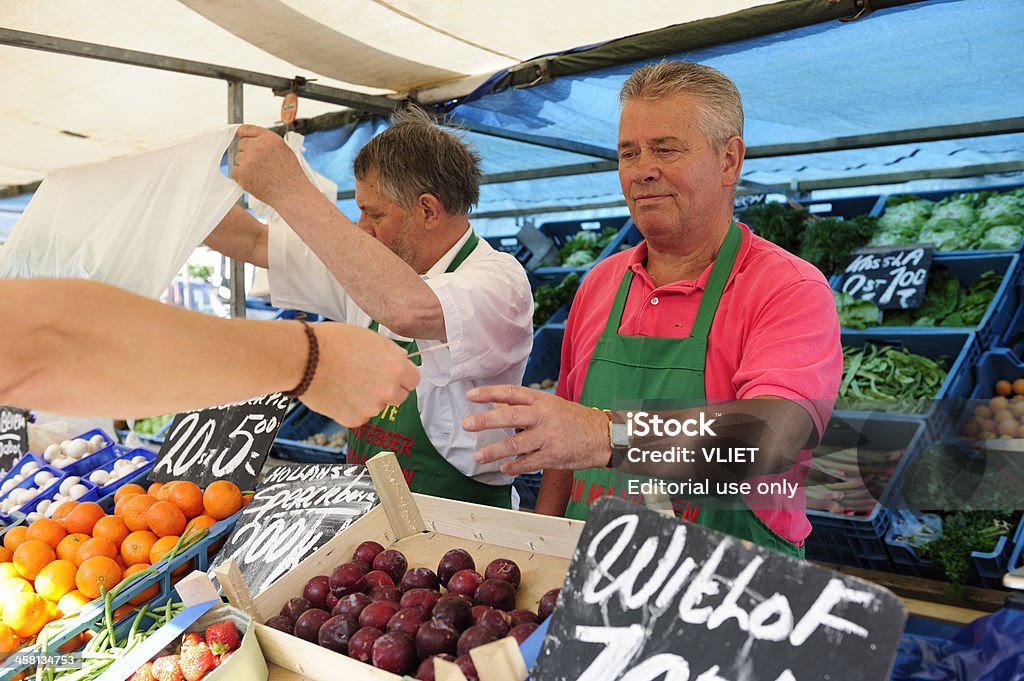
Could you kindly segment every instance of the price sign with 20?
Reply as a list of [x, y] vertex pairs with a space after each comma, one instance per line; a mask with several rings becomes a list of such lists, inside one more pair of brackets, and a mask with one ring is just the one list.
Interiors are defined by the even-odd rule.
[[192, 481], [202, 488], [217, 479], [229, 479], [243, 489], [252, 489], [256, 481], [279, 429], [290, 399], [278, 393], [239, 403], [220, 406], [176, 415], [149, 479], [162, 482], [184, 479]]

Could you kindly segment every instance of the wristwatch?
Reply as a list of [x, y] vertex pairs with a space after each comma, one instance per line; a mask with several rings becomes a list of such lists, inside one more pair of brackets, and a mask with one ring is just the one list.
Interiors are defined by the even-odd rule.
[[608, 466], [618, 466], [624, 458], [629, 448], [630, 444], [627, 426], [626, 422], [613, 412], [609, 410], [603, 410], [609, 420], [609, 439], [611, 451], [611, 459]]

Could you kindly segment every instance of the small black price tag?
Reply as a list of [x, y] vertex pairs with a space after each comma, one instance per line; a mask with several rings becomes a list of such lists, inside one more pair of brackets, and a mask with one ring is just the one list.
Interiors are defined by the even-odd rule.
[[28, 411], [12, 406], [0, 405], [0, 473], [10, 470], [20, 457], [29, 450], [27, 425], [29, 418]]
[[149, 477], [151, 481], [189, 480], [204, 488], [210, 483], [219, 479], [231, 480], [242, 490], [253, 489], [287, 410], [290, 399], [279, 392], [243, 402], [182, 413], [175, 416]]
[[573, 681], [607, 680], [807, 681], [812, 680], [876, 681], [889, 678], [907, 611], [895, 595], [864, 580], [840, 574], [690, 523], [685, 523], [609, 496], [591, 504], [588, 520], [579, 541], [531, 679]]
[[934, 250], [932, 246], [912, 245], [858, 249], [843, 273], [842, 291], [856, 298], [871, 301], [881, 309], [917, 309], [923, 301]]

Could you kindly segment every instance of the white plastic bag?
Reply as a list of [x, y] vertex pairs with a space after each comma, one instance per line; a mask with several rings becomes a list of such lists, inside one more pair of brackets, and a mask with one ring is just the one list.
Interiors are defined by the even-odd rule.
[[51, 172], [34, 195], [0, 256], [0, 278], [42, 278], [63, 277], [99, 280], [154, 299], [160, 295], [195, 248], [203, 241], [242, 194], [240, 186], [220, 172], [220, 162], [238, 126], [229, 126], [162, 150]]

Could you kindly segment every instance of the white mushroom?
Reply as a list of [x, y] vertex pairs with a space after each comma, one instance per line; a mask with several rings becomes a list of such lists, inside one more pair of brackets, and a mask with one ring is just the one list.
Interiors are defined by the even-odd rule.
[[61, 453], [60, 445], [56, 444], [51, 444], [44, 450], [43, 457], [47, 462], [50, 462]]
[[106, 485], [111, 475], [106, 470], [95, 470], [89, 476], [89, 481], [101, 486]]
[[100, 434], [96, 434], [91, 437], [89, 441], [90, 451], [94, 452], [104, 448], [107, 446], [107, 441], [105, 437]]
[[62, 443], [61, 447], [65, 455], [77, 460], [81, 458], [88, 453], [88, 441], [77, 437], [75, 440], [67, 441], [67, 443]]
[[72, 486], [69, 492], [69, 494], [72, 500], [77, 500], [88, 492], [88, 489], [85, 485], [77, 484]]

